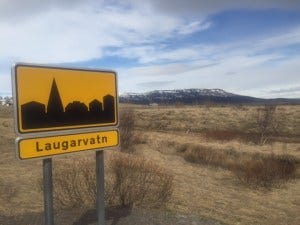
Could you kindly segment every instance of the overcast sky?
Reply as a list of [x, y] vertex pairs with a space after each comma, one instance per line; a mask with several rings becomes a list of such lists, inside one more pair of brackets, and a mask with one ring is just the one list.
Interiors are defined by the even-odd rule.
[[11, 93], [10, 67], [15, 62], [54, 64], [115, 70], [118, 74], [119, 93], [132, 92], [142, 92], [160, 89], [204, 88], [220, 88], [233, 93], [269, 98], [280, 97], [300, 98], [300, 0], [294, 0], [147, 0], [106, 0], [0, 0], [0, 95]]

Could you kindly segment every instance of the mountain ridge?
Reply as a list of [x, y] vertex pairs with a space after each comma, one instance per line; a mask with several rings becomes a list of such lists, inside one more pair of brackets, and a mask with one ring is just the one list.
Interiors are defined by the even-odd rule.
[[127, 93], [120, 95], [119, 100], [120, 103], [144, 104], [175, 104], [179, 103], [184, 104], [205, 104], [209, 103], [222, 104], [300, 104], [300, 98], [275, 98], [269, 99], [240, 95], [228, 92], [222, 89], [217, 88], [213, 89], [197, 89], [185, 89], [163, 90], [156, 90], [143, 93]]

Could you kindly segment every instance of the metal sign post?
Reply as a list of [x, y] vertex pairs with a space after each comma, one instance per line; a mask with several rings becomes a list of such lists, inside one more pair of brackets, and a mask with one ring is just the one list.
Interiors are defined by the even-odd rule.
[[48, 159], [43, 159], [43, 181], [44, 201], [44, 206], [45, 220], [45, 224], [48, 225], [54, 225], [53, 206], [53, 192], [52, 173], [52, 159], [50, 158], [46, 158]]
[[96, 203], [97, 217], [98, 221], [97, 225], [105, 225], [105, 212], [104, 193], [104, 152], [102, 151], [96, 151], [96, 186], [97, 190], [96, 192], [97, 196]]

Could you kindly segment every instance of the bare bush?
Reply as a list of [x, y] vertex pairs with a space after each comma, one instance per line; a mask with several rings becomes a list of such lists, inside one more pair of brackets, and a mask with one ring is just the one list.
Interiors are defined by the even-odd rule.
[[259, 144], [262, 145], [269, 141], [271, 136], [277, 133], [279, 124], [276, 115], [276, 110], [277, 106], [275, 105], [266, 105], [262, 108], [257, 109], [256, 121], [257, 127], [260, 138], [259, 140]]
[[96, 198], [96, 184], [95, 169], [94, 162], [90, 160], [86, 159], [82, 159], [70, 162], [66, 162], [63, 164], [59, 164], [55, 166], [53, 180], [54, 178], [54, 195], [55, 203], [56, 207], [68, 208], [89, 207], [94, 207]]
[[10, 125], [9, 121], [3, 121], [2, 124], [2, 126], [8, 128], [6, 127], [10, 127]]
[[163, 206], [170, 198], [172, 193], [173, 187], [173, 176], [167, 173], [165, 170], [154, 163], [138, 157], [126, 154], [122, 154], [117, 157], [113, 159], [112, 167], [113, 173], [115, 176], [115, 185], [114, 187], [115, 193], [118, 193], [118, 199], [121, 205], [125, 206], [132, 205], [138, 206], [140, 207], [155, 208]]
[[296, 172], [296, 160], [293, 156], [287, 155], [272, 155], [266, 156], [261, 156], [261, 155], [253, 157], [242, 164], [236, 166], [235, 171], [234, 171], [238, 178], [243, 182], [250, 185], [259, 186], [270, 187], [277, 184], [278, 185], [284, 181], [295, 178]]
[[231, 149], [223, 150], [214, 149], [210, 147], [199, 145], [186, 144], [182, 144], [182, 145], [177, 146], [177, 152], [181, 153], [186, 161], [188, 161], [194, 163], [206, 165], [223, 168], [228, 169], [230, 169], [236, 160], [240, 157], [239, 153]]
[[223, 162], [224, 156], [223, 154], [215, 154], [215, 151], [212, 149], [207, 147], [201, 146], [193, 146], [189, 148], [184, 153], [184, 157], [187, 161], [195, 163], [202, 164], [217, 166], [221, 166], [220, 162], [221, 163]]
[[[173, 182], [173, 177], [164, 170], [153, 163], [131, 155], [121, 154], [114, 157], [109, 168], [105, 175], [105, 202], [106, 206], [120, 205], [125, 206], [130, 206], [134, 205], [142, 207], [159, 207], [164, 205], [169, 199], [172, 192]], [[56, 207], [61, 208], [92, 208], [95, 206], [96, 196], [95, 162], [87, 159], [82, 159], [70, 162], [55, 166], [54, 175], [54, 202]]]
[[213, 149], [205, 146], [197, 145], [192, 145], [182, 144], [177, 147], [177, 152], [181, 154], [188, 161], [194, 163], [210, 166], [218, 167], [230, 170], [236, 175], [238, 179], [244, 183], [254, 187], [257, 186], [270, 187], [274, 185], [278, 185], [296, 177], [297, 163], [296, 158], [290, 155], [278, 155], [270, 154], [272, 155], [254, 154], [242, 154], [232, 149], [224, 150]]
[[188, 143], [183, 143], [185, 144], [180, 144], [176, 146], [176, 149], [178, 153], [183, 153], [187, 151], [187, 150], [190, 146], [190, 144]]
[[9, 202], [13, 200], [13, 199], [17, 197], [18, 193], [18, 189], [15, 185], [11, 183], [7, 183], [5, 180], [1, 179], [0, 180], [0, 199], [2, 199]]
[[132, 146], [135, 138], [134, 135], [134, 113], [132, 109], [128, 108], [125, 108], [120, 111], [120, 122], [119, 127], [120, 131], [120, 135], [121, 151], [125, 152], [129, 152], [133, 151]]

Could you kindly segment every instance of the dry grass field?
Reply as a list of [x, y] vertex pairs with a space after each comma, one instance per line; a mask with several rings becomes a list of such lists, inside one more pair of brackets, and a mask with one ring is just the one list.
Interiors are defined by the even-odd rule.
[[[175, 175], [175, 184], [173, 196], [169, 204], [170, 209], [193, 214], [197, 214], [216, 219], [229, 224], [300, 224], [300, 163], [300, 106], [277, 106], [274, 116], [279, 130], [271, 135], [269, 142], [262, 145], [257, 143], [259, 136], [259, 131], [257, 123], [257, 112], [264, 106], [206, 106], [148, 107], [132, 106], [135, 116], [137, 135], [141, 140], [141, 144], [135, 146], [136, 152], [155, 161], [169, 170]], [[262, 185], [239, 179], [237, 171], [223, 162], [230, 159], [238, 165], [246, 164], [249, 159], [271, 156], [289, 156], [295, 160], [295, 172], [292, 179], [281, 179], [274, 183]], [[195, 150], [208, 149], [212, 151], [214, 155], [197, 163], [188, 162], [187, 157], [182, 153], [183, 149], [187, 149], [184, 153], [194, 146]], [[214, 159], [215, 155], [221, 156]]]
[[[145, 224], [203, 224], [283, 224], [300, 225], [300, 106], [278, 106], [272, 115], [271, 125], [264, 134], [265, 142], [261, 142], [262, 130], [259, 125], [259, 111], [264, 106], [153, 106], [121, 105], [120, 111], [131, 110], [131, 114], [134, 118], [134, 134], [127, 151], [131, 153], [127, 157], [140, 157], [147, 161], [144, 165], [151, 166], [160, 179], [161, 177], [159, 170], [166, 171], [173, 179], [172, 195], [164, 206], [153, 212], [155, 207], [143, 214], [161, 218], [161, 223], [150, 223], [150, 218]], [[16, 159], [15, 153], [12, 111], [6, 108], [1, 108], [0, 112], [0, 224], [10, 224], [1, 218], [17, 218], [13, 224], [40, 224], [40, 216], [28, 223], [24, 222], [23, 215], [40, 214], [43, 210], [43, 198], [40, 186], [42, 174], [42, 160], [32, 160], [21, 162]], [[95, 152], [87, 152], [55, 157], [53, 167], [59, 168], [70, 163], [85, 159], [93, 159]], [[116, 151], [105, 151], [106, 173], [110, 172], [110, 166], [114, 160], [120, 153]], [[73, 218], [74, 222], [79, 213], [75, 211], [60, 211], [67, 218]], [[121, 221], [113, 224], [138, 224], [133, 220], [126, 223]], [[132, 205], [140, 210], [146, 208], [138, 204]], [[174, 216], [167, 221], [168, 215], [185, 215], [183, 216]], [[140, 170], [142, 165], [138, 163], [135, 167]], [[67, 223], [60, 224], [73, 224], [70, 219]], [[207, 218], [206, 222], [201, 219], [201, 223], [199, 218]]]

